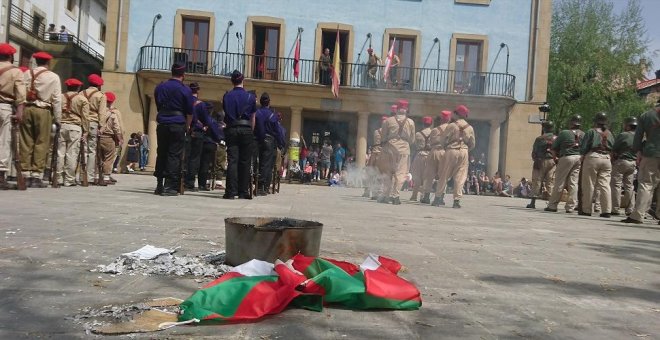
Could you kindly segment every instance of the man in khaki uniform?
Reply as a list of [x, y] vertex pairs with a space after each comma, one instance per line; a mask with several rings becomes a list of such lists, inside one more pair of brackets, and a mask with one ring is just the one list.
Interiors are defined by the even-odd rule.
[[439, 205], [444, 205], [444, 195], [448, 179], [454, 178], [453, 199], [453, 208], [461, 208], [460, 201], [463, 191], [464, 184], [467, 179], [469, 161], [468, 157], [469, 151], [475, 147], [476, 143], [474, 131], [464, 118], [468, 117], [469, 111], [467, 107], [463, 105], [459, 105], [453, 112], [453, 122], [449, 124], [439, 138], [442, 142], [445, 149], [445, 153], [443, 157], [443, 164], [440, 171], [436, 194], [436, 199], [440, 197]]
[[436, 194], [433, 203], [429, 202], [434, 180], [439, 179], [440, 171], [444, 165], [444, 159], [445, 151], [443, 142], [440, 137], [446, 129], [450, 122], [452, 113], [448, 110], [443, 110], [438, 118], [438, 126], [432, 129], [429, 137], [430, 153], [426, 168], [425, 167], [423, 188], [424, 196], [420, 202], [428, 204], [430, 203], [434, 206], [439, 206], [442, 201], [442, 195]]
[[88, 119], [89, 111], [89, 103], [87, 99], [79, 93], [82, 82], [75, 78], [71, 78], [64, 81], [68, 91], [62, 95], [62, 101], [63, 105], [60, 132], [59, 136], [57, 174], [56, 178], [59, 183], [67, 187], [76, 185], [75, 176], [79, 158], [80, 148], [80, 139], [85, 138], [89, 127]]
[[412, 201], [417, 201], [418, 192], [423, 188], [425, 178], [424, 173], [428, 162], [430, 151], [429, 137], [430, 137], [433, 121], [432, 117], [427, 116], [422, 119], [424, 127], [423, 129], [415, 134], [415, 145], [416, 153], [411, 168], [411, 173], [414, 185], [412, 195], [410, 199]]
[[[561, 131], [553, 143], [552, 150], [555, 157], [559, 154], [559, 160], [556, 167], [555, 177], [555, 181], [551, 196], [547, 206], [543, 211], [557, 212], [557, 208], [564, 188], [568, 187], [568, 198], [565, 205], [566, 213], [572, 213], [577, 200], [577, 187], [580, 168], [581, 164], [580, 158], [580, 145], [584, 132], [580, 130], [581, 122], [581, 115], [574, 115], [569, 122], [570, 129]], [[590, 198], [587, 202], [591, 202]]]
[[383, 122], [381, 129], [381, 137], [384, 144], [383, 153], [389, 164], [388, 171], [385, 173], [383, 187], [383, 195], [379, 201], [381, 203], [387, 203], [391, 202], [395, 205], [400, 205], [399, 192], [409, 171], [410, 143], [414, 142], [415, 126], [413, 121], [407, 117], [408, 103], [406, 100], [399, 100], [397, 115], [390, 117]]
[[[0, 44], [0, 190], [8, 189], [7, 179], [10, 171], [12, 158], [11, 151], [11, 137], [12, 119], [20, 120], [22, 118], [26, 97], [26, 90], [24, 82], [24, 75], [21, 70], [13, 65], [13, 56], [16, 52], [15, 48], [8, 44], [3, 44]], [[16, 115], [12, 112], [16, 108]]]
[[582, 202], [581, 211], [578, 211], [578, 215], [591, 216], [592, 210], [592, 199], [594, 196], [594, 188], [599, 196], [602, 211], [599, 217], [610, 218], [611, 204], [611, 191], [610, 186], [612, 165], [611, 160], [611, 153], [614, 142], [614, 139], [611, 133], [607, 128], [608, 119], [606, 113], [602, 112], [596, 114], [594, 121], [596, 126], [586, 132], [581, 142], [580, 152], [583, 158], [581, 175], [582, 197]]
[[[377, 199], [381, 182], [381, 173], [378, 167], [379, 158], [382, 152], [382, 148], [381, 141], [382, 141], [380, 128], [373, 131], [373, 144], [371, 148], [371, 154], [366, 168], [367, 184], [363, 197], [374, 199]], [[381, 124], [389, 117], [387, 116], [381, 116]]]
[[532, 156], [533, 161], [532, 188], [531, 202], [525, 208], [535, 209], [535, 205], [536, 199], [542, 196], [541, 188], [543, 183], [545, 183], [545, 187], [548, 192], [552, 192], [554, 183], [556, 166], [556, 159], [552, 151], [552, 145], [556, 137], [553, 132], [554, 125], [552, 121], [544, 121], [542, 124], [543, 135], [537, 137], [533, 145]]
[[115, 184], [116, 181], [111, 181], [110, 176], [112, 172], [112, 167], [116, 157], [116, 145], [123, 145], [123, 136], [119, 118], [119, 111], [115, 108], [112, 105], [116, 98], [113, 92], [108, 92], [104, 95], [107, 99], [107, 109], [105, 113], [99, 117], [101, 127], [99, 131], [100, 136], [99, 140], [100, 146], [99, 151], [101, 152], [100, 157], [103, 163], [103, 176], [105, 184]]
[[50, 142], [50, 134], [53, 121], [59, 126], [61, 118], [61, 85], [59, 76], [47, 68], [52, 56], [44, 52], [38, 52], [32, 55], [38, 66], [26, 73], [27, 91], [25, 108], [20, 131], [20, 160], [24, 176], [28, 177], [26, 182], [29, 187], [36, 188], [43, 188], [47, 185], [41, 180], [46, 164], [46, 160]]
[[[633, 146], [633, 151], [637, 153], [637, 159], [639, 163], [638, 177], [638, 187], [634, 209], [630, 216], [621, 222], [628, 223], [642, 224], [645, 215], [651, 204], [654, 193], [657, 199], [660, 194], [660, 190], [656, 190], [660, 184], [660, 100], [656, 103], [655, 108], [642, 114], [638, 119], [639, 126], [635, 131]], [[657, 206], [656, 215], [660, 209], [660, 205]]]
[[[612, 172], [610, 185], [612, 194], [612, 206], [611, 215], [620, 215], [619, 209], [624, 207], [626, 215], [631, 215], [634, 201], [634, 188], [633, 183], [636, 171], [636, 156], [633, 150], [633, 144], [635, 131], [638, 123], [636, 117], [629, 117], [624, 120], [624, 131], [619, 134], [614, 141], [613, 150], [613, 155]], [[622, 187], [623, 189], [623, 199], [622, 196]]]
[[[106, 95], [101, 91], [101, 87], [104, 83], [103, 79], [94, 73], [88, 76], [89, 87], [85, 90], [81, 92], [89, 102], [89, 130], [87, 136], [87, 149], [86, 151], [88, 168], [87, 166], [88, 178], [91, 180], [96, 178], [96, 166], [91, 166], [97, 163], [96, 157], [97, 149], [98, 149], [97, 142], [99, 134], [98, 132], [101, 127], [99, 117], [106, 116], [107, 105], [106, 107], [107, 100]], [[93, 184], [95, 182], [89, 182]]]

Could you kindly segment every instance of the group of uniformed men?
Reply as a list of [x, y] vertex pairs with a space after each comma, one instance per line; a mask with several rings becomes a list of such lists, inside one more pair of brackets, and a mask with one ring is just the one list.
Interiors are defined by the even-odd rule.
[[[257, 109], [257, 101], [256, 94], [243, 88], [244, 76], [237, 70], [231, 74], [232, 89], [224, 94], [222, 101], [223, 112], [215, 114], [211, 103], [201, 101], [198, 97], [200, 86], [196, 83], [184, 85], [185, 65], [176, 63], [171, 68], [171, 78], [158, 85], [155, 90], [155, 99], [158, 111], [157, 120], [157, 140], [158, 144], [156, 166], [154, 176], [158, 179], [155, 194], [166, 196], [175, 196], [183, 193], [180, 187], [182, 178], [184, 178], [184, 190], [209, 190], [207, 183], [208, 166], [214, 157], [214, 144], [226, 145], [227, 170], [224, 199], [252, 199], [254, 195], [261, 196], [267, 195], [273, 179], [273, 170], [279, 166], [275, 165], [285, 145], [285, 131], [281, 123], [282, 116], [270, 107], [270, 96], [266, 93], [261, 94], [259, 102], [262, 108]], [[182, 172], [182, 158], [187, 165], [187, 170]], [[251, 183], [257, 184], [253, 190]], [[194, 185], [197, 176], [197, 189]]]
[[[401, 99], [391, 107], [390, 116], [382, 116], [382, 126], [373, 133], [373, 144], [367, 168], [370, 180], [363, 195], [381, 203], [401, 204], [399, 193], [410, 170], [414, 185], [411, 200], [417, 201], [419, 192], [423, 194], [420, 202], [437, 206], [445, 205], [444, 196], [448, 180], [453, 179], [453, 208], [460, 208], [463, 189], [468, 173], [468, 152], [475, 147], [475, 137], [474, 130], [466, 120], [470, 111], [466, 106], [460, 105], [453, 111], [443, 110], [434, 122], [432, 117], [423, 117], [424, 129], [415, 133], [415, 124], [408, 116], [408, 101]], [[409, 161], [412, 149], [416, 150], [411, 167]], [[431, 203], [430, 196], [435, 193], [434, 199]]]
[[[655, 194], [657, 199], [660, 194], [656, 189], [660, 183], [660, 100], [653, 109], [643, 114], [638, 118], [632, 117], [624, 119], [623, 130], [615, 139], [609, 128], [607, 114], [602, 112], [595, 115], [593, 126], [585, 132], [581, 131], [582, 119], [580, 115], [575, 115], [570, 119], [568, 128], [555, 136], [553, 132], [554, 126], [551, 121], [543, 121], [542, 126], [543, 134], [535, 139], [532, 156], [534, 162], [533, 171], [533, 195], [527, 208], [535, 208], [537, 198], [542, 197], [543, 187], [550, 195], [545, 211], [557, 212], [564, 188], [567, 193], [564, 208], [567, 214], [576, 211], [580, 215], [591, 216], [593, 212], [600, 212], [600, 217], [608, 218], [624, 213], [628, 217], [621, 222], [638, 224], [642, 222]], [[637, 179], [637, 192], [634, 187], [635, 175]]]
[[[105, 185], [117, 182], [110, 175], [116, 156], [116, 149], [123, 141], [120, 112], [112, 105], [116, 98], [112, 92], [102, 92], [103, 79], [94, 73], [88, 76], [89, 87], [81, 92], [82, 81], [72, 78], [65, 80], [67, 91], [62, 93], [60, 77], [48, 68], [52, 56], [44, 51], [32, 54], [37, 66], [32, 69], [20, 68], [13, 65], [13, 59], [16, 49], [8, 44], [0, 44], [0, 189], [9, 189], [7, 179], [11, 176], [12, 164], [21, 176], [19, 183], [24, 182], [28, 188], [44, 188], [48, 179], [53, 186], [74, 186], [84, 182], [83, 177], [89, 179], [89, 184]], [[16, 129], [17, 133], [12, 133], [12, 126]], [[12, 150], [12, 144], [19, 146]], [[55, 168], [54, 174], [49, 168]]]

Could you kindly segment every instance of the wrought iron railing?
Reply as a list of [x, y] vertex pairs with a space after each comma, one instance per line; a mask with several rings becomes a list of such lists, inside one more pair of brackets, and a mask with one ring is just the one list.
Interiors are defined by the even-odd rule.
[[[299, 70], [297, 77], [294, 73], [296, 61], [292, 58], [274, 57], [236, 53], [155, 46], [142, 46], [137, 63], [137, 70], [156, 70], [169, 71], [172, 64], [178, 62], [185, 65], [187, 73], [227, 76], [234, 70], [240, 70], [247, 78], [305, 84], [319, 84], [326, 85], [331, 82], [327, 66], [316, 60], [302, 59], [298, 60]], [[440, 69], [400, 67], [390, 71], [386, 81], [384, 77], [384, 65], [370, 67], [366, 64], [342, 63], [340, 75], [341, 85], [354, 88], [384, 88], [408, 91], [440, 93], [449, 93], [514, 97], [515, 76], [508, 74], [484, 72], [471, 72]]]
[[63, 44], [71, 44], [75, 45], [86, 53], [102, 62], [104, 57], [99, 53], [84, 42], [80, 40], [77, 36], [66, 33], [52, 32], [46, 32], [45, 23], [38, 17], [32, 15], [24, 11], [14, 4], [11, 7], [10, 15], [11, 23], [32, 36], [45, 42]]

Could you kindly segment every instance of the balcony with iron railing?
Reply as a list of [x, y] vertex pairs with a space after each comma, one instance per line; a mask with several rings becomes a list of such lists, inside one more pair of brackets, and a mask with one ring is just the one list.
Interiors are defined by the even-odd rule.
[[86, 43], [82, 41], [76, 36], [68, 33], [48, 32], [46, 31], [45, 24], [40, 18], [34, 16], [24, 11], [15, 5], [11, 5], [10, 20], [13, 26], [44, 43], [50, 43], [60, 45], [70, 45], [74, 46], [87, 54], [102, 63], [104, 57]]
[[[293, 58], [275, 57], [235, 53], [156, 46], [142, 46], [137, 63], [137, 71], [153, 70], [158, 71], [169, 71], [172, 64], [178, 62], [185, 65], [187, 73], [217, 76], [227, 76], [234, 70], [240, 70], [247, 78], [299, 84], [328, 85], [329, 79], [321, 68], [321, 64], [318, 60], [301, 59], [297, 61], [299, 72], [295, 74], [295, 66], [296, 62]], [[351, 88], [380, 89], [387, 89], [430, 93], [465, 94], [514, 98], [515, 76], [510, 74], [485, 72], [472, 72], [430, 68], [398, 67], [388, 75], [387, 81], [383, 78], [384, 66], [380, 65], [369, 68], [368, 64], [341, 63], [340, 85]]]

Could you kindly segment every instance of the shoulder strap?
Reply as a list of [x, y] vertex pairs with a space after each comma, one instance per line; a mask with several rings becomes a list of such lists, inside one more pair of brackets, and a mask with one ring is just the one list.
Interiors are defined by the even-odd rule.
[[47, 69], [43, 69], [39, 71], [35, 74], [33, 69], [31, 69], [30, 72], [31, 76], [31, 80], [30, 91], [35, 94], [36, 98], [36, 99], [41, 100], [35, 88], [35, 82], [36, 80], [39, 76], [49, 70]]
[[399, 126], [398, 135], [399, 139], [401, 139], [401, 134], [403, 131], [403, 129], [407, 120], [407, 118], [404, 118], [404, 120], [400, 122], [396, 118], [395, 116], [395, 120]]
[[67, 101], [65, 109], [66, 112], [70, 112], [71, 110], [71, 104], [72, 100], [77, 94], [78, 93], [74, 93], [70, 95], [65, 94], [65, 97]]
[[100, 92], [98, 89], [93, 89], [92, 91], [88, 93], [87, 91], [83, 91], [84, 96], [89, 100], [95, 93]]

